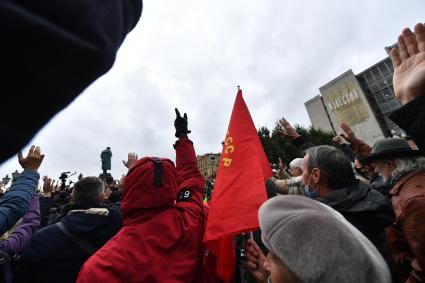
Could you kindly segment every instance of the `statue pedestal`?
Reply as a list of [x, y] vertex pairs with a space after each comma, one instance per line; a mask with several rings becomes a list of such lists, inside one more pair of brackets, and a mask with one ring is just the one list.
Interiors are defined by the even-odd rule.
[[114, 179], [112, 175], [109, 173], [105, 171], [99, 175], [99, 179], [100, 178], [106, 183], [109, 185], [113, 183]]

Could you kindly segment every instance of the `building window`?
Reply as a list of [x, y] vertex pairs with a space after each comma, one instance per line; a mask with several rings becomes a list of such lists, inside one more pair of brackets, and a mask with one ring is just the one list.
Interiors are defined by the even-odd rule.
[[385, 103], [385, 99], [384, 95], [380, 92], [377, 92], [375, 96], [378, 103]]
[[374, 81], [372, 75], [369, 73], [365, 73], [364, 76], [363, 75], [365, 81], [369, 84], [373, 82]]
[[388, 100], [393, 100], [394, 98], [394, 96], [389, 88], [384, 88], [382, 91], [382, 92], [384, 95], [387, 101]]
[[380, 73], [378, 69], [373, 69], [372, 72], [372, 74], [376, 81], [379, 81], [381, 79], [382, 75]]
[[388, 86], [388, 82], [385, 80], [380, 80], [378, 83], [380, 89], [383, 89], [387, 87]]
[[385, 77], [389, 75], [392, 75], [392, 73], [390, 69], [387, 64], [383, 64], [385, 65], [381, 65], [379, 68], [382, 73], [383, 76]]
[[380, 89], [378, 85], [375, 83], [371, 84], [369, 84], [369, 87], [373, 93], [377, 93]]

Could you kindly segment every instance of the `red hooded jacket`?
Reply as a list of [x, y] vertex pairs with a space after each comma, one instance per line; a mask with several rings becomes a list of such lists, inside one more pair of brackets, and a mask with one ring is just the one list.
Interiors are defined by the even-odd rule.
[[[130, 169], [125, 180], [121, 206], [123, 221], [123, 228], [84, 264], [79, 274], [77, 283], [96, 282], [202, 282], [202, 261], [203, 255], [202, 240], [206, 219], [203, 211], [202, 196], [204, 185], [204, 179], [198, 169], [195, 153], [192, 142], [186, 138], [181, 138], [175, 143], [177, 168], [169, 159], [142, 158]], [[157, 165], [154, 160], [161, 160]]]

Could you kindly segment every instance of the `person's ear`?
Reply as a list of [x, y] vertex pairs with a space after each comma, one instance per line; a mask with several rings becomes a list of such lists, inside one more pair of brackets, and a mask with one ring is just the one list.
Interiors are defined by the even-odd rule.
[[312, 182], [316, 184], [320, 182], [321, 173], [319, 168], [313, 168], [311, 175], [312, 173]]

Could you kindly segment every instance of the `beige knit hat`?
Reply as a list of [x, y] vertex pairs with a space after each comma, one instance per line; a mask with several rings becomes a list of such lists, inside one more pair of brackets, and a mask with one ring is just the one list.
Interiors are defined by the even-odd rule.
[[275, 255], [281, 259], [293, 274], [303, 282], [333, 282], [337, 283], [380, 282], [391, 282], [391, 276], [385, 261], [371, 242], [357, 229], [344, 219], [342, 215], [328, 206], [306, 197], [286, 195], [275, 197], [265, 202], [259, 210], [259, 218], [263, 242]]

